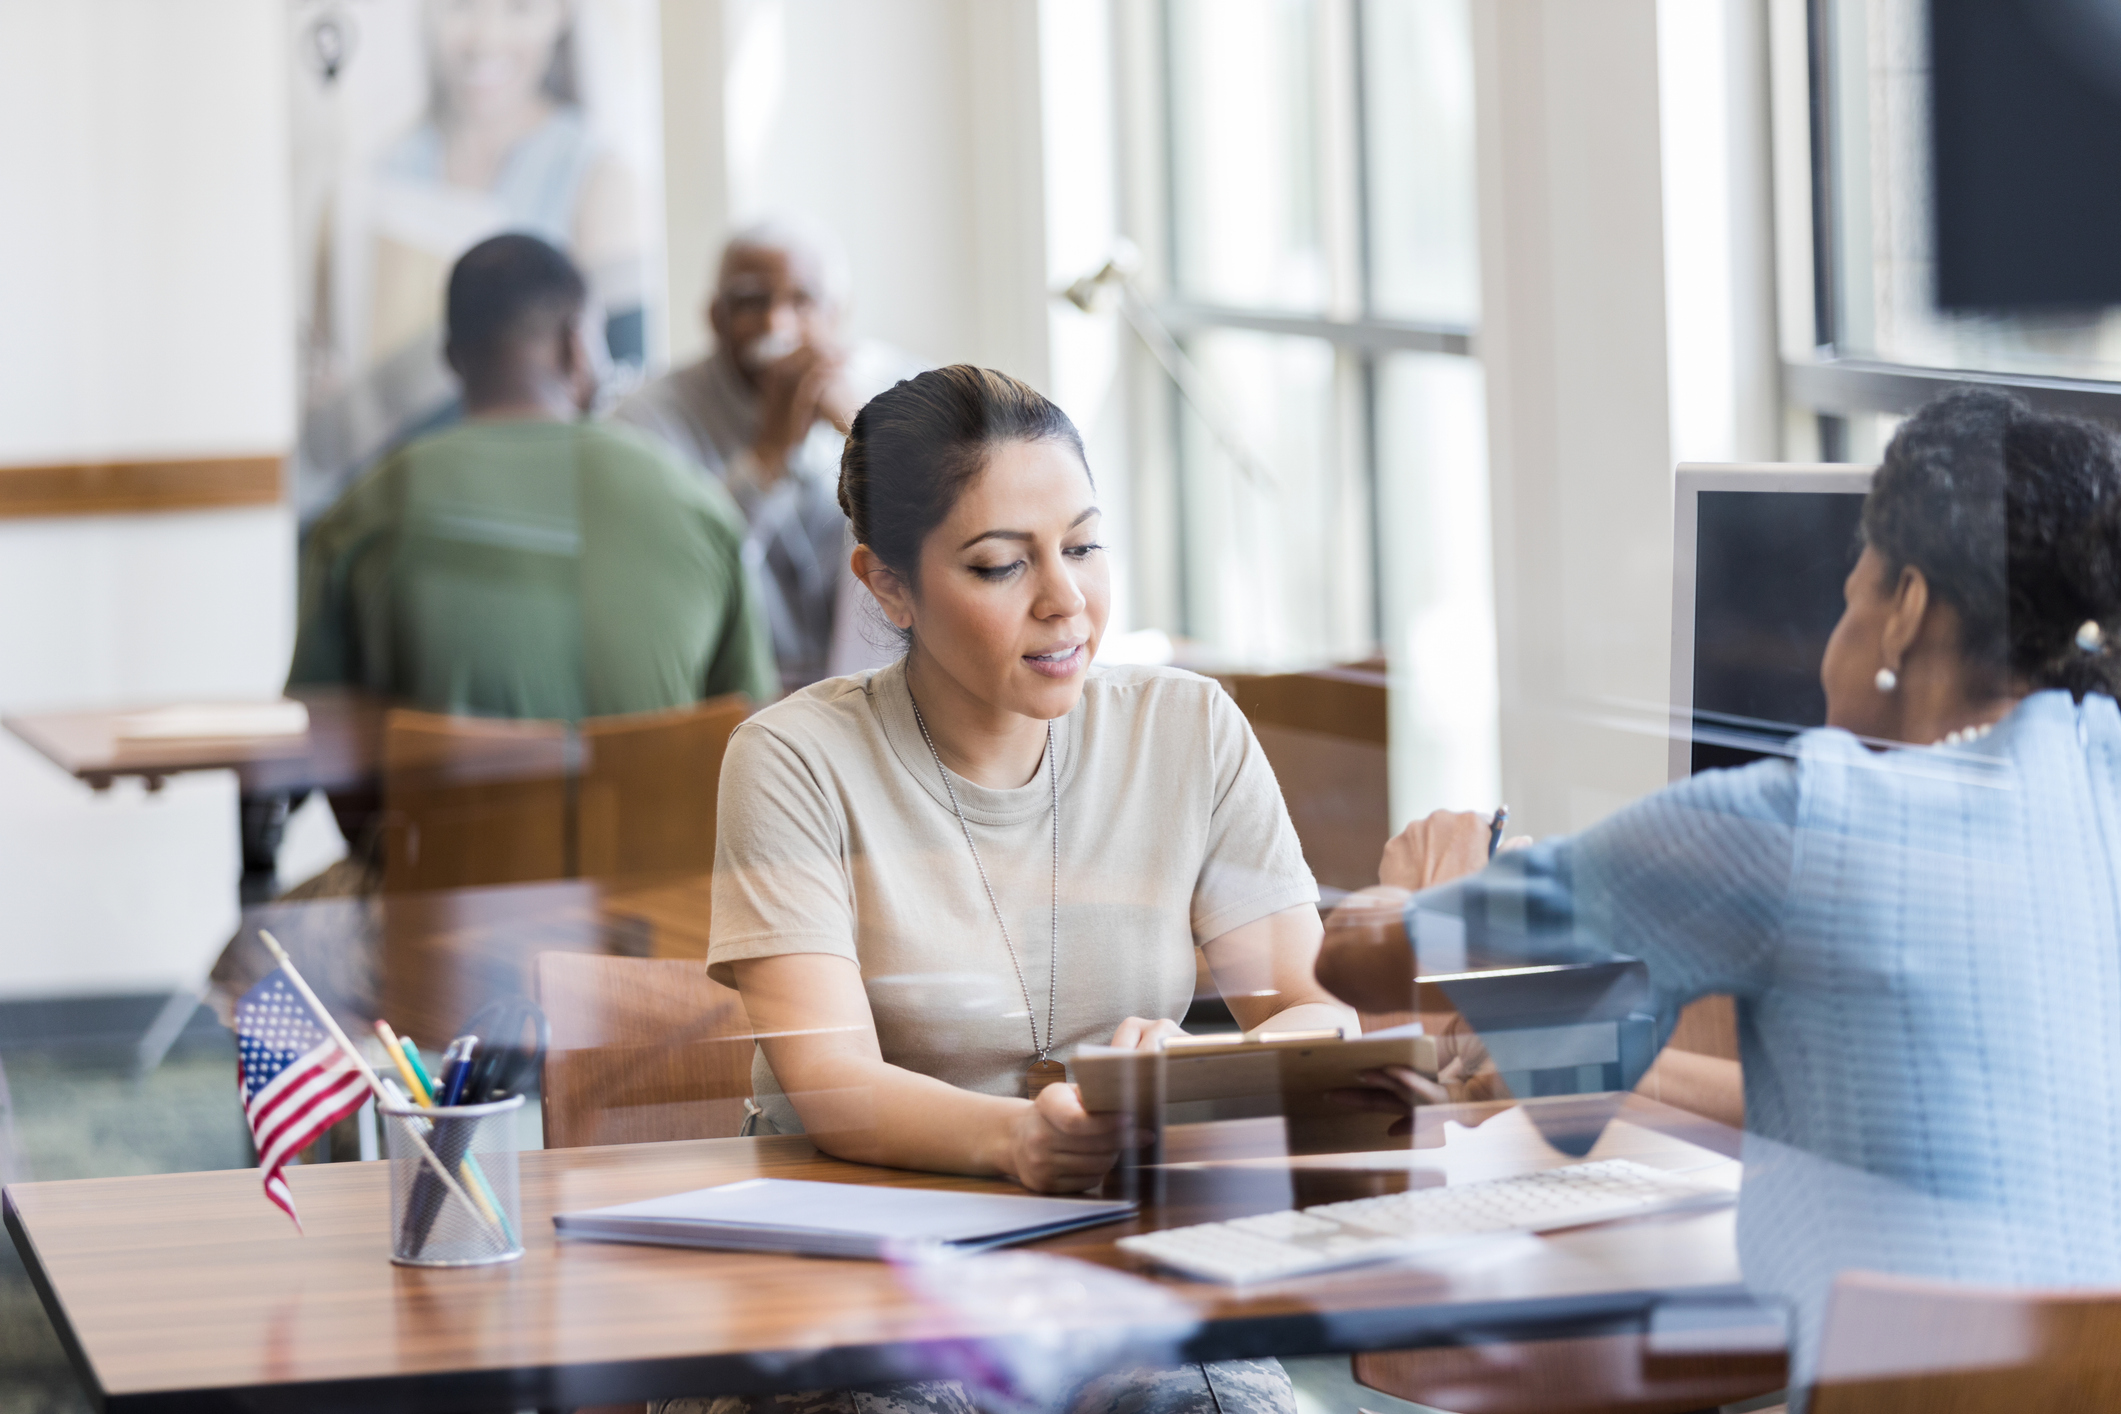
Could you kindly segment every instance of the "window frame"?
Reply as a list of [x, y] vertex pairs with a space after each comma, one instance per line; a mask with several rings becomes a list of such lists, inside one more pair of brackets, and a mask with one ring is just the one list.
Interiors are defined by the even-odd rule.
[[[1782, 5], [1802, 8], [1804, 135], [1800, 143], [1792, 131], [1794, 114], [1774, 114], [1775, 139], [1803, 151], [1802, 193], [1783, 192], [1807, 203], [1809, 248], [1794, 261], [1786, 250], [1779, 262], [1781, 277], [1809, 281], [1810, 340], [1786, 337], [1781, 364], [1784, 400], [1791, 409], [1814, 420], [1820, 461], [1849, 460], [1852, 419], [1867, 416], [1903, 416], [1939, 394], [1967, 386], [1999, 387], [2016, 393], [2037, 409], [2086, 417], [2121, 427], [2121, 381], [2058, 377], [1972, 368], [1941, 368], [1846, 355], [1840, 352], [1839, 301], [1835, 280], [1836, 204], [1831, 0], [1777, 0]], [[1797, 59], [1784, 48], [1772, 51], [1771, 63], [1792, 65]], [[1808, 353], [1790, 348], [1808, 342]]]
[[[1181, 297], [1177, 222], [1174, 0], [1137, 0], [1124, 8], [1117, 34], [1126, 117], [1124, 145], [1123, 218], [1145, 257], [1140, 274], [1151, 308], [1190, 356], [1189, 341], [1202, 334], [1228, 330], [1321, 341], [1334, 353], [1334, 404], [1344, 410], [1342, 452], [1360, 485], [1367, 530], [1368, 639], [1374, 652], [1383, 651], [1388, 617], [1384, 596], [1379, 386], [1382, 359], [1405, 352], [1476, 359], [1477, 328], [1465, 323], [1383, 317], [1375, 312], [1371, 251], [1369, 97], [1363, 56], [1364, 0], [1315, 0], [1325, 37], [1340, 52], [1326, 56], [1326, 67], [1338, 66], [1348, 81], [1319, 87], [1339, 108], [1323, 124], [1322, 146], [1345, 142], [1348, 150], [1320, 152], [1326, 203], [1341, 208], [1354, 239], [1326, 240], [1330, 288], [1350, 292], [1315, 314]], [[1144, 530], [1167, 525], [1169, 535], [1152, 537], [1175, 551], [1154, 564], [1140, 556], [1134, 570], [1149, 621], [1169, 621], [1183, 637], [1196, 637], [1201, 621], [1188, 589], [1198, 553], [1184, 499], [1188, 479], [1180, 393], [1137, 343], [1128, 354], [1136, 425], [1133, 454], [1140, 478], [1138, 515]]]

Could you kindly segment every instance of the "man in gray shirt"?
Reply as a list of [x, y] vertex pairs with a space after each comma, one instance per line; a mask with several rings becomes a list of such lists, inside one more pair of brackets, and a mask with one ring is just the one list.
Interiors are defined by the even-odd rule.
[[784, 690], [880, 663], [888, 656], [863, 633], [860, 610], [867, 593], [849, 573], [846, 520], [837, 503], [838, 462], [845, 433], [864, 400], [919, 368], [909, 358], [873, 341], [847, 344], [838, 337], [849, 286], [847, 259], [826, 232], [778, 219], [748, 227], [728, 241], [706, 317], [715, 342], [713, 352], [642, 387], [617, 408], [616, 417], [659, 436], [722, 483], [745, 514], [750, 528], [745, 554], [768, 616]]

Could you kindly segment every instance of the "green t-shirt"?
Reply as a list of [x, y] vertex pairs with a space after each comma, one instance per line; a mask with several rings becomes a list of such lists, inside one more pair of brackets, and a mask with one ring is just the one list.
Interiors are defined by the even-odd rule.
[[359, 481], [314, 527], [302, 555], [297, 639], [289, 684], [354, 684], [430, 711], [563, 720], [672, 708], [733, 690], [765, 702], [778, 687], [768, 631], [742, 562], [744, 523], [724, 490], [694, 475], [644, 435], [607, 424], [511, 421], [463, 423], [404, 446]]

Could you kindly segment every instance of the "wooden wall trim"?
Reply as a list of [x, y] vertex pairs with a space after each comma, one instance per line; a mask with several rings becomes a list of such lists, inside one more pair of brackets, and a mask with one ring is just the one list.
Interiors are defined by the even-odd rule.
[[0, 466], [0, 518], [47, 517], [186, 510], [276, 504], [282, 499], [282, 458], [276, 455]]

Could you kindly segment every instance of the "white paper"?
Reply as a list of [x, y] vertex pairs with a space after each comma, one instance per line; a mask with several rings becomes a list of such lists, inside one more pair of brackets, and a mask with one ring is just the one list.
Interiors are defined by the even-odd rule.
[[120, 740], [199, 739], [300, 736], [308, 731], [309, 717], [306, 706], [298, 701], [283, 699], [267, 702], [175, 705], [121, 716], [117, 724]]

